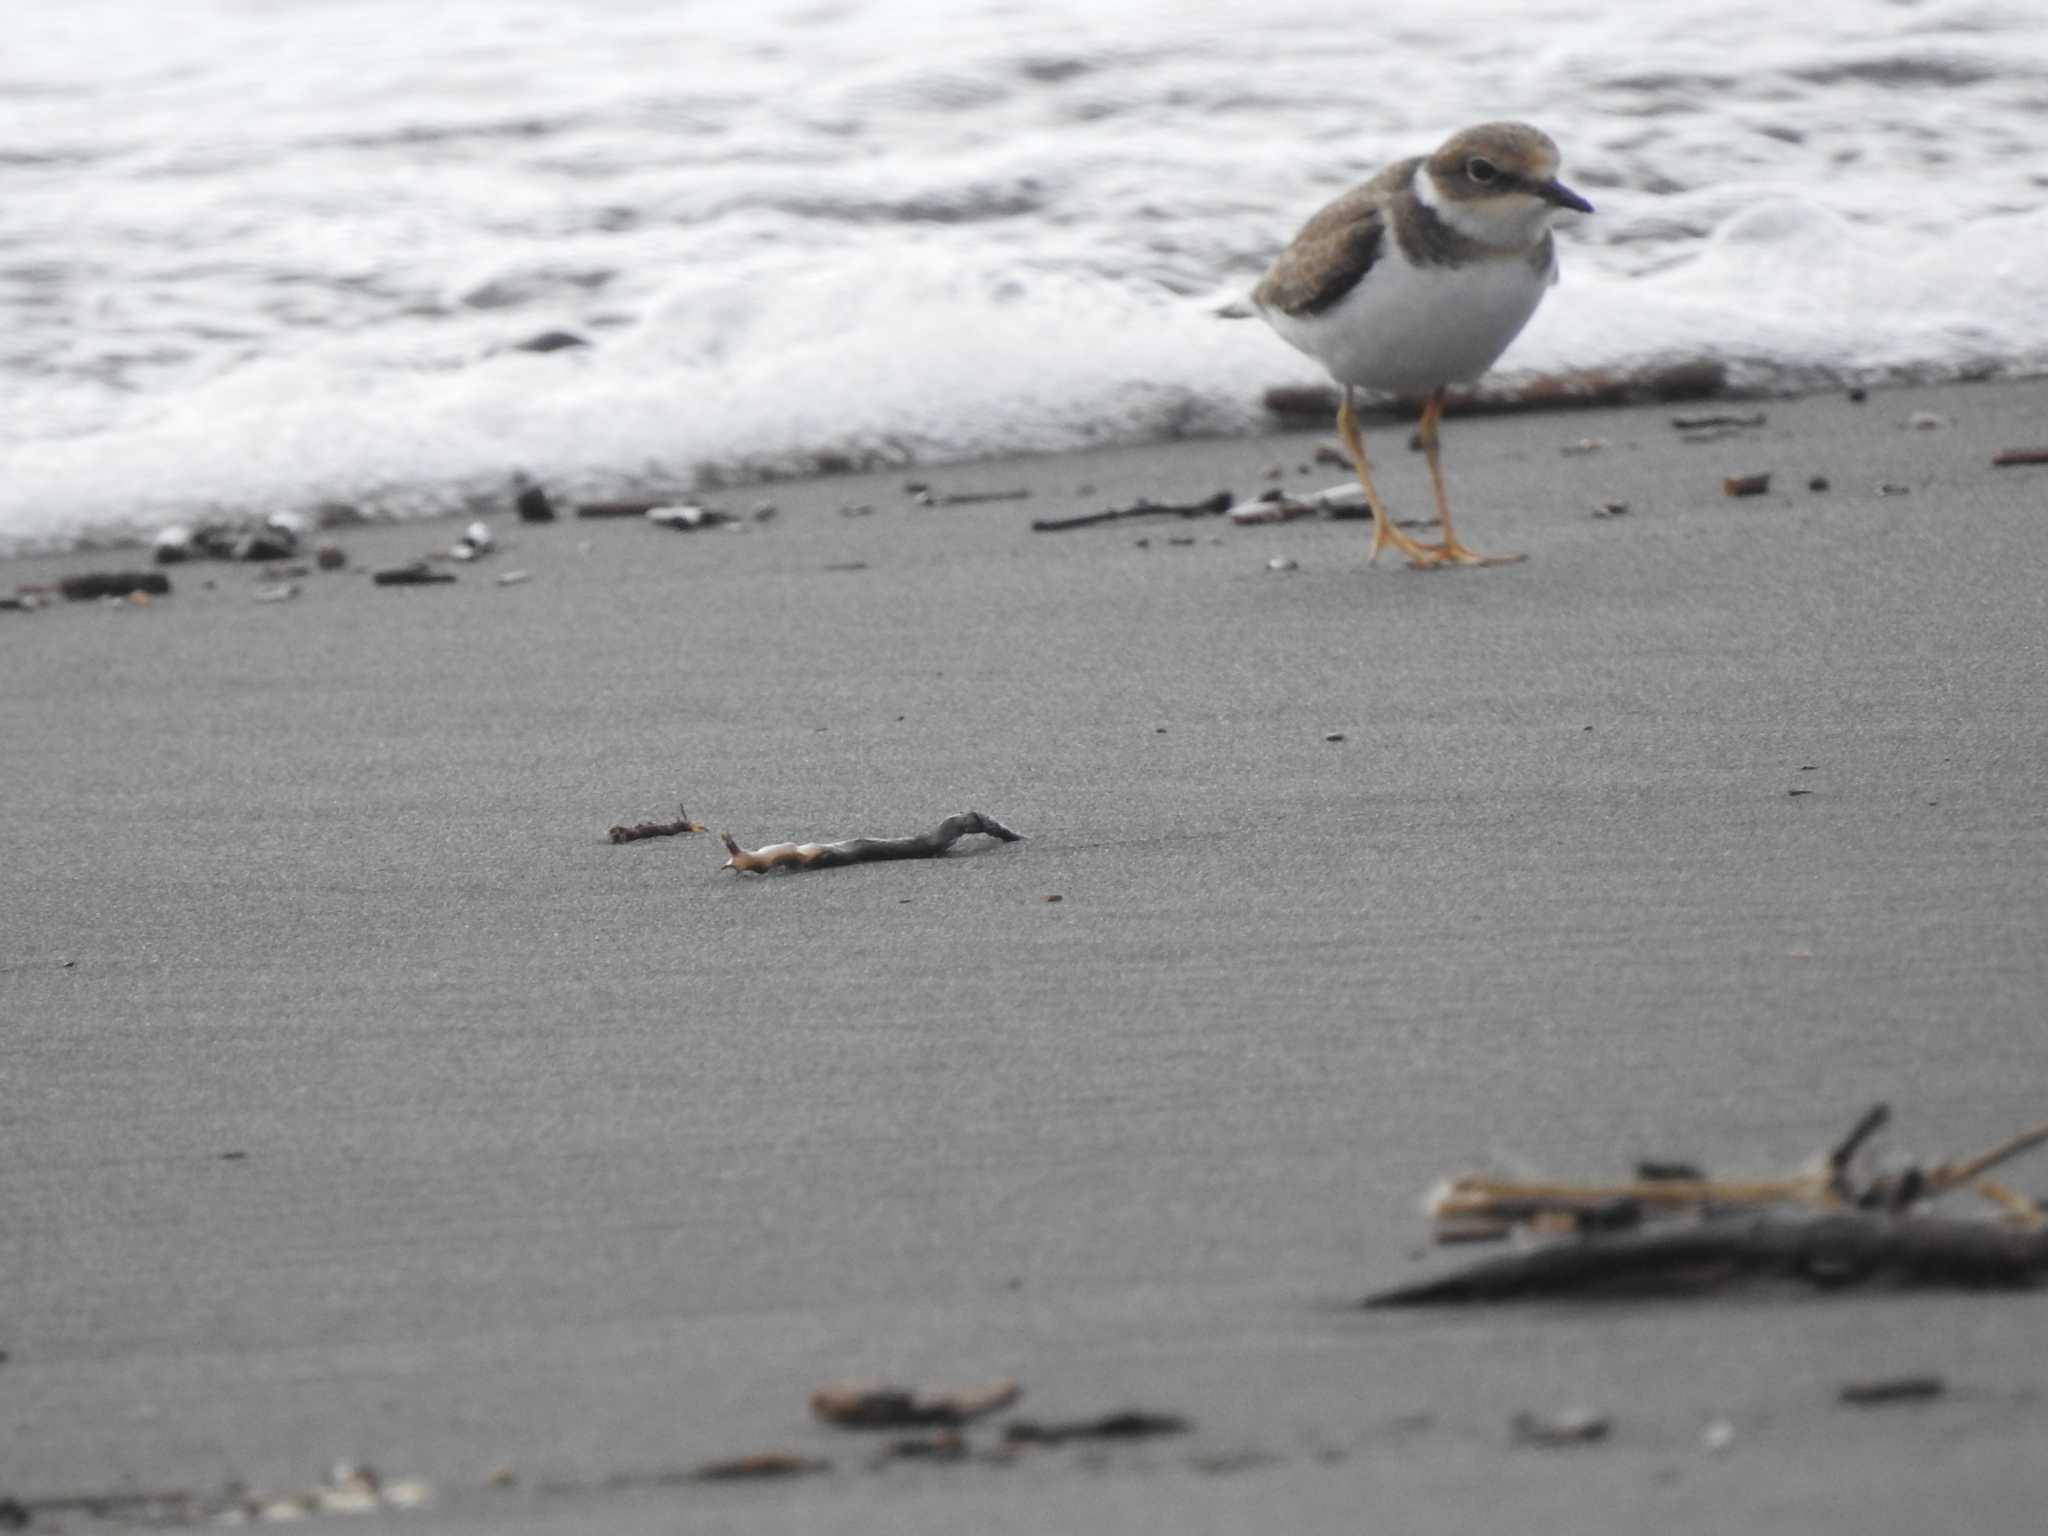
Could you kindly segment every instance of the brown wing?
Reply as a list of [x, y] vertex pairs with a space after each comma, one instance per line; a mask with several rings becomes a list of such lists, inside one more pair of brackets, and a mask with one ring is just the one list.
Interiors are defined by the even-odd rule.
[[1296, 316], [1321, 313], [1347, 295], [1383, 255], [1387, 233], [1385, 202], [1391, 192], [1406, 185], [1420, 159], [1411, 159], [1386, 168], [1371, 180], [1342, 195], [1313, 216], [1273, 264], [1254, 291], [1252, 300], [1260, 307]]

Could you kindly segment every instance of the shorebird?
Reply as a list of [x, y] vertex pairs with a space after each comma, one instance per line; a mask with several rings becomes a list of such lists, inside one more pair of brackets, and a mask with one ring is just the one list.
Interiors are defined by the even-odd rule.
[[[1343, 390], [1337, 425], [1376, 521], [1372, 558], [1391, 545], [1417, 566], [1501, 564], [1523, 557], [1481, 555], [1456, 540], [1444, 488], [1439, 453], [1439, 427], [1447, 386], [1475, 379], [1497, 359], [1527, 323], [1558, 272], [1551, 222], [1563, 210], [1591, 213], [1592, 205], [1557, 179], [1560, 153], [1550, 137], [1525, 123], [1495, 122], [1462, 129], [1431, 154], [1395, 161], [1315, 214], [1271, 266], [1251, 296], [1257, 311], [1284, 340], [1323, 364]], [[1371, 478], [1353, 400], [1358, 387], [1425, 399], [1419, 425], [1442, 536], [1438, 544], [1423, 544], [1396, 527]]]

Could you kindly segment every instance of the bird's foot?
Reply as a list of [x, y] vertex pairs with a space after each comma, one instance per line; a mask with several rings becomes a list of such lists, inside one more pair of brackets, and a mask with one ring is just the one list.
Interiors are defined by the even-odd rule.
[[1443, 564], [1448, 557], [1439, 546], [1424, 545], [1393, 524], [1390, 518], [1380, 515], [1375, 521], [1375, 536], [1367, 563], [1375, 563], [1382, 550], [1391, 548], [1405, 557], [1414, 569], [1431, 569]]
[[1434, 563], [1478, 567], [1500, 566], [1523, 562], [1528, 558], [1524, 553], [1488, 554], [1474, 551], [1451, 537], [1438, 544], [1422, 546], [1434, 556]]

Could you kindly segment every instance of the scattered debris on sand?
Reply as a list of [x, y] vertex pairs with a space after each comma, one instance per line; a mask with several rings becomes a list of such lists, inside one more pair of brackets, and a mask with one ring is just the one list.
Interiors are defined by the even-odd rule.
[[621, 824], [610, 827], [608, 833], [609, 842], [617, 844], [646, 839], [701, 833], [707, 830], [704, 826], [691, 820], [683, 806], [679, 805], [676, 820], [669, 822], [643, 822], [629, 825]]
[[[1753, 1180], [1661, 1176], [1605, 1185], [1523, 1181], [1468, 1174], [1434, 1191], [1428, 1203], [1439, 1241], [1471, 1241], [1522, 1235], [1539, 1239], [1533, 1246], [1439, 1277], [1377, 1293], [1364, 1302], [1373, 1307], [1492, 1301], [1533, 1296], [1705, 1291], [1750, 1279], [1784, 1277], [1830, 1289], [1877, 1280], [1903, 1286], [2024, 1287], [2048, 1275], [2048, 1213], [2036, 1201], [1984, 1176], [1997, 1165], [2048, 1141], [2048, 1123], [2035, 1127], [1968, 1159], [1934, 1165], [1863, 1169], [1857, 1155], [1889, 1118], [1889, 1107], [1878, 1104], [1822, 1160], [1790, 1176]], [[1965, 1187], [1996, 1208], [1991, 1218], [1924, 1215], [1919, 1206]]]
[[730, 856], [722, 867], [744, 872], [763, 872], [779, 869], [806, 870], [882, 861], [943, 856], [962, 836], [981, 834], [1006, 842], [1022, 841], [1021, 835], [982, 813], [972, 811], [945, 818], [934, 831], [916, 836], [892, 839], [855, 838], [827, 844], [774, 844], [751, 850], [741, 848], [728, 832], [719, 834]]
[[1021, 1397], [1021, 1386], [1013, 1379], [973, 1387], [945, 1389], [918, 1389], [866, 1383], [831, 1384], [815, 1389], [810, 1398], [811, 1411], [821, 1420], [845, 1428], [878, 1429], [938, 1427], [955, 1428], [1014, 1404]]
[[[0, 1499], [0, 1528], [29, 1529], [47, 1517], [82, 1516], [143, 1526], [234, 1525], [296, 1521], [318, 1515], [385, 1513], [418, 1509], [433, 1501], [433, 1487], [420, 1479], [387, 1480], [370, 1467], [344, 1462], [336, 1464], [325, 1480], [309, 1489], [285, 1494], [252, 1489], [236, 1482], [215, 1493], [123, 1489], [105, 1492]], [[65, 1528], [53, 1519], [50, 1530]]]

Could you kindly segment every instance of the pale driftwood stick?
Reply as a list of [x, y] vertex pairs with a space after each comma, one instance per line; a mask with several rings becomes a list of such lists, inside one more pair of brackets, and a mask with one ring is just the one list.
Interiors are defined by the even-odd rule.
[[1706, 1288], [1740, 1278], [1784, 1276], [1824, 1286], [1880, 1279], [1916, 1286], [2026, 1286], [2048, 1272], [2048, 1233], [2019, 1231], [1982, 1221], [1867, 1213], [1832, 1212], [1805, 1218], [1765, 1215], [1720, 1218], [1696, 1224], [1571, 1239], [1485, 1261], [1454, 1273], [1375, 1294], [1362, 1304], [1373, 1307], [1482, 1302], [1557, 1295], [1640, 1294], [1646, 1291]]
[[1991, 1168], [2048, 1140], [2048, 1123], [2043, 1123], [2004, 1141], [1976, 1156], [1958, 1163], [1940, 1165], [1928, 1172], [1927, 1181], [1929, 1194], [1938, 1194], [1974, 1180]]
[[984, 834], [1006, 842], [1020, 841], [1022, 837], [993, 818], [976, 811], [949, 816], [930, 833], [895, 839], [856, 838], [828, 844], [775, 844], [752, 850], [741, 848], [728, 832], [720, 834], [730, 856], [723, 867], [743, 872], [763, 872], [777, 868], [814, 869], [868, 862], [943, 856], [963, 835]]
[[1649, 1215], [1709, 1207], [1752, 1207], [1791, 1203], [1809, 1203], [1826, 1198], [1826, 1185], [1820, 1177], [1807, 1175], [1761, 1180], [1683, 1179], [1645, 1179], [1597, 1185], [1500, 1179], [1482, 1175], [1466, 1175], [1451, 1181], [1430, 1197], [1429, 1212], [1437, 1222], [1508, 1220], [1524, 1222], [1548, 1211], [1571, 1215], [1608, 1209], [1621, 1202], [1635, 1203]]

